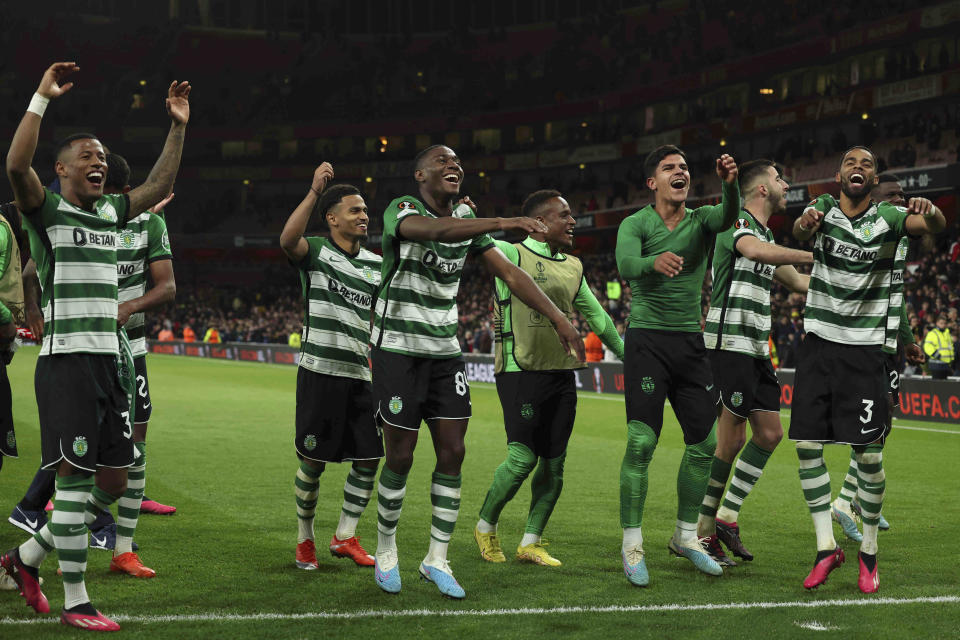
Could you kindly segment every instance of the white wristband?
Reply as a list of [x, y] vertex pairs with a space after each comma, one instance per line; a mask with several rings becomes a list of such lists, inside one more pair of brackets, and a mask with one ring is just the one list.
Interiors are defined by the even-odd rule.
[[50, 99], [35, 93], [32, 98], [28, 107], [27, 111], [35, 114], [42, 118], [49, 103]]

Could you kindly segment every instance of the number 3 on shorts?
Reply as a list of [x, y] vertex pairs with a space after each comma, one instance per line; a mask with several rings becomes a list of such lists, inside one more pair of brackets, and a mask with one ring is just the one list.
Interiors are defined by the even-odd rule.
[[454, 382], [455, 380], [455, 391], [459, 396], [463, 396], [467, 393], [468, 387], [464, 372], [458, 371], [455, 375]]
[[863, 424], [869, 424], [872, 418], [872, 408], [874, 404], [874, 400], [862, 399], [863, 405], [864, 415], [859, 418]]

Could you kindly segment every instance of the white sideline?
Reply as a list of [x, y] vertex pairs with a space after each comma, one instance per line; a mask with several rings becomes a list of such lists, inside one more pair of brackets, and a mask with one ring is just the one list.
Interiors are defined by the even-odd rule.
[[[275, 613], [232, 614], [228, 613], [211, 613], [179, 615], [137, 616], [120, 614], [107, 616], [118, 622], [151, 623], [168, 622], [228, 622], [333, 619], [373, 619], [427, 617], [474, 617], [584, 613], [684, 612], [693, 611], [771, 609], [813, 609], [832, 607], [920, 604], [951, 604], [960, 603], [960, 596], [932, 596], [911, 598], [872, 598], [794, 601], [790, 602], [737, 602], [729, 603], [645, 605], [578, 606], [543, 608], [442, 610], [420, 609], [398, 610], [364, 610], [348, 612], [311, 612], [295, 614]], [[0, 618], [0, 625], [28, 625], [60, 622], [56, 616], [22, 619]]]

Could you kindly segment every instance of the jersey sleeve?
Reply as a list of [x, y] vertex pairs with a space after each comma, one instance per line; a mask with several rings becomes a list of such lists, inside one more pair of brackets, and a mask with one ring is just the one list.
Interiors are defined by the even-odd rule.
[[147, 221], [148, 237], [148, 242], [147, 263], [164, 259], [172, 259], [172, 251], [166, 226], [163, 218], [156, 214], [151, 212]]
[[129, 196], [126, 194], [110, 194], [103, 196], [113, 207], [117, 216], [117, 230], [121, 229], [126, 226], [129, 207]]
[[409, 216], [414, 215], [424, 215], [415, 199], [405, 196], [394, 200], [389, 204], [384, 214], [384, 226], [383, 241], [385, 247], [389, 236], [390, 239], [401, 237], [398, 231], [400, 221]]
[[736, 220], [741, 210], [739, 183], [735, 180], [729, 183], [722, 180], [722, 199], [719, 205], [703, 207], [697, 210], [702, 213], [701, 221], [704, 227], [709, 233], [717, 234], [730, 227]]
[[[471, 241], [468, 251], [470, 255], [476, 255], [496, 246], [492, 237], [489, 234], [485, 233], [474, 237]], [[476, 216], [471, 208], [465, 204], [460, 204], [454, 211], [454, 216], [463, 219], [475, 219]]]
[[905, 224], [908, 215], [906, 207], [896, 206], [886, 202], [882, 202], [877, 205], [878, 212], [896, 233], [900, 237], [907, 235], [906, 225]]
[[584, 317], [591, 329], [600, 339], [619, 359], [623, 359], [623, 342], [617, 333], [615, 325], [613, 321], [596, 298], [587, 283], [586, 278], [582, 277], [579, 289], [574, 300], [574, 305]]
[[628, 280], [635, 279], [652, 272], [656, 256], [650, 256], [642, 257], [642, 247], [643, 243], [641, 221], [639, 216], [634, 215], [624, 219], [618, 230], [615, 254], [618, 269], [621, 277]]
[[308, 244], [308, 251], [304, 258], [296, 265], [303, 270], [307, 270], [318, 258], [324, 243], [324, 239], [321, 237], [306, 237], [305, 239]]
[[516, 265], [519, 263], [519, 252], [516, 247], [516, 246], [511, 243], [499, 240], [493, 240], [495, 247], [499, 249], [510, 262]]
[[[5, 224], [0, 224], [0, 278], [4, 277], [6, 270], [10, 267], [11, 253], [11, 238], [9, 230]], [[12, 321], [12, 312], [0, 300], [0, 324], [6, 324]]]

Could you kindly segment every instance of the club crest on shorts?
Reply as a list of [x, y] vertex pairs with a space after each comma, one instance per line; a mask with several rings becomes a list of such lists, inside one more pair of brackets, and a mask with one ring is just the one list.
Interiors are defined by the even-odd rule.
[[309, 433], [304, 439], [303, 443], [305, 450], [312, 451], [316, 448], [317, 444], [317, 440], [315, 435]]
[[14, 430], [9, 430], [6, 435], [6, 444], [9, 449], [14, 449], [16, 446], [16, 440]]
[[86, 438], [83, 436], [79, 436], [75, 438], [72, 446], [73, 452], [79, 457], [83, 457], [88, 451], [89, 447]]
[[523, 418], [528, 420], [534, 417], [534, 410], [531, 403], [524, 403], [521, 407], [520, 413]]
[[644, 392], [648, 394], [652, 394], [655, 389], [655, 384], [652, 377], [646, 376], [642, 378], [641, 387]]
[[390, 401], [388, 405], [389, 410], [394, 414], [398, 414], [402, 411], [403, 405], [402, 399], [398, 396], [393, 396]]
[[741, 392], [734, 392], [731, 396], [730, 400], [733, 407], [740, 407], [743, 401], [743, 397]]

